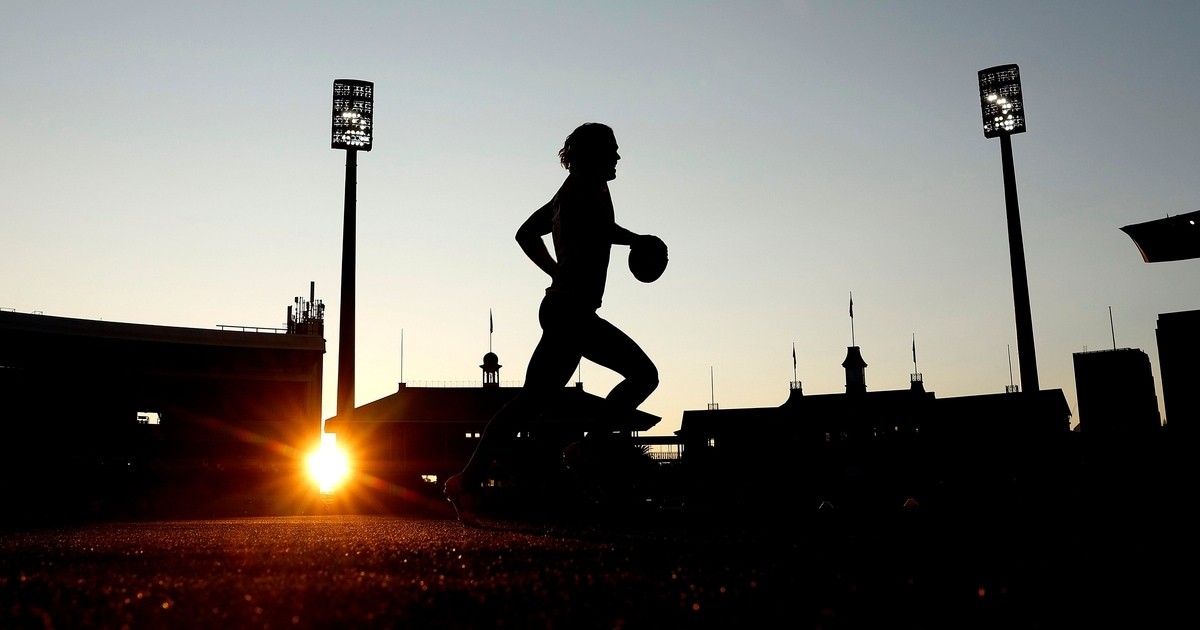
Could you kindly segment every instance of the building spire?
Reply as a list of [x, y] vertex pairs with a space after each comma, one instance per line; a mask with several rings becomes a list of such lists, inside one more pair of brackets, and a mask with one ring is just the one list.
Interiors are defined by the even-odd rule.
[[846, 390], [847, 394], [860, 394], [865, 393], [866, 389], [865, 376], [865, 368], [867, 365], [861, 355], [860, 348], [856, 346], [852, 346], [847, 348], [847, 355], [841, 366], [845, 367], [846, 379]]

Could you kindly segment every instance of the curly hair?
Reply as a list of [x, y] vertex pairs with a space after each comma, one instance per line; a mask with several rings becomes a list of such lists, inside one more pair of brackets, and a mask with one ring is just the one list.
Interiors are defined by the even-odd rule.
[[564, 168], [570, 170], [573, 160], [585, 159], [586, 155], [592, 152], [599, 146], [604, 146], [615, 141], [615, 134], [610, 127], [601, 123], [589, 122], [579, 126], [565, 139], [563, 147], [558, 151], [559, 161]]

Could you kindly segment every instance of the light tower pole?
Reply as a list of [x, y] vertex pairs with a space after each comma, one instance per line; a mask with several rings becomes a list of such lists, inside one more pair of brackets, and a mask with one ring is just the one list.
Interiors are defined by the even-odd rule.
[[373, 82], [338, 78], [333, 85], [332, 148], [346, 150], [344, 214], [341, 278], [341, 298], [339, 324], [338, 380], [337, 397], [337, 417], [343, 421], [350, 420], [354, 410], [355, 352], [356, 202], [357, 151], [371, 151], [373, 128]]
[[985, 138], [1000, 137], [1014, 299], [1018, 352], [1018, 360], [1022, 388], [1027, 392], [1037, 392], [1040, 388], [1038, 378], [1030, 302], [1010, 135], [1026, 131], [1019, 67], [1012, 64], [979, 70], [978, 75], [984, 132]]

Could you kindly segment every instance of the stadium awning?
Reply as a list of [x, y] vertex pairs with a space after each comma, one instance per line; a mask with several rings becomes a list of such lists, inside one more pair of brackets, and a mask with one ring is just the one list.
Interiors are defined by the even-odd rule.
[[1120, 229], [1132, 238], [1145, 262], [1164, 262], [1200, 258], [1200, 210], [1141, 223], [1124, 226]]

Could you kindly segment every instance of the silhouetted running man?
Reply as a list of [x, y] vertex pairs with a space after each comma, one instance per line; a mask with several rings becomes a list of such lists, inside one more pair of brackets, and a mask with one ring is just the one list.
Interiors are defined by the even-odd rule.
[[[444, 492], [464, 524], [477, 524], [476, 510], [492, 462], [513, 444], [521, 422], [536, 417], [551, 397], [560, 394], [582, 357], [614, 371], [624, 377], [605, 397], [606, 417], [617, 418], [632, 413], [657, 388], [658, 368], [632, 338], [598, 315], [604, 292], [612, 244], [635, 246], [640, 241], [656, 237], [636, 234], [617, 224], [607, 182], [616, 178], [616, 164], [620, 158], [613, 129], [599, 123], [586, 123], [573, 130], [558, 153], [561, 165], [570, 172], [552, 200], [534, 212], [519, 228], [515, 238], [527, 256], [553, 279], [538, 309], [542, 335], [529, 361], [524, 385], [517, 396], [491, 418], [473, 454], [463, 470], [446, 481]], [[555, 256], [551, 255], [542, 237], [552, 233]]]

